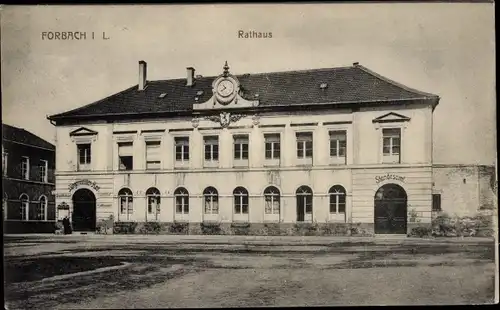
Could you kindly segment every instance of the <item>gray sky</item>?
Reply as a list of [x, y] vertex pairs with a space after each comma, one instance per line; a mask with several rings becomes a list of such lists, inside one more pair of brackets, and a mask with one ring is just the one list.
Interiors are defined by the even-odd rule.
[[[470, 163], [493, 164], [496, 156], [495, 68], [494, 47], [494, 4], [390, 4], [296, 4], [129, 6], [86, 6], [68, 7], [46, 6], [2, 7], [2, 17], [2, 118], [5, 123], [24, 128], [54, 143], [55, 129], [45, 117], [85, 105], [138, 83], [138, 60], [148, 61], [148, 80], [184, 77], [187, 66], [194, 66], [198, 75], [218, 75], [226, 59], [234, 74], [343, 66], [357, 62], [381, 74], [413, 88], [439, 95], [442, 99], [434, 114], [434, 162], [439, 163]], [[41, 40], [41, 31], [94, 31], [97, 39], [104, 31], [109, 40], [90, 40], [72, 41]], [[272, 39], [238, 39], [238, 30], [272, 32]]]

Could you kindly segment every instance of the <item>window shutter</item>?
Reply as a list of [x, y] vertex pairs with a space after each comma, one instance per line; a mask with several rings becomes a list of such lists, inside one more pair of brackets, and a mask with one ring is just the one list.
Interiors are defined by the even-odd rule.
[[189, 138], [187, 137], [176, 137], [175, 140], [175, 144], [178, 145], [189, 145]]
[[265, 138], [265, 142], [269, 143], [272, 142], [280, 142], [280, 135], [278, 134], [269, 134], [271, 135], [266, 135]]
[[330, 139], [333, 140], [345, 141], [346, 139], [346, 133], [343, 131], [331, 131], [330, 134]]
[[306, 133], [297, 133], [297, 141], [299, 142], [303, 142], [303, 141], [307, 142], [312, 141], [312, 133], [308, 133], [310, 132]]
[[131, 143], [122, 143], [124, 144], [119, 144], [119, 156], [133, 156], [133, 144]]
[[146, 146], [146, 157], [148, 161], [158, 161], [160, 158], [160, 143], [148, 143]]
[[235, 136], [234, 139], [234, 143], [239, 143], [248, 144], [248, 136], [244, 135], [239, 135], [241, 136]]

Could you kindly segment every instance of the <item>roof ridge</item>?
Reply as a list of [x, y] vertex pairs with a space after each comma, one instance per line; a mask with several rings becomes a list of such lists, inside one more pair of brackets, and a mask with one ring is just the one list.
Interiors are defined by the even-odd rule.
[[[281, 71], [263, 72], [251, 73], [231, 74], [234, 76], [241, 77], [247, 75], [253, 76], [260, 75], [278, 74], [289, 73], [303, 73], [310, 72], [327, 71], [331, 70], [350, 69], [355, 68], [352, 66], [342, 66], [340, 67], [326, 67], [311, 69], [303, 69], [289, 70]], [[160, 82], [171, 81], [184, 80], [187, 78], [175, 78], [171, 79], [164, 79], [148, 81], [151, 82]], [[202, 78], [216, 78], [220, 76], [221, 75], [213, 75], [209, 76], [202, 76]]]
[[411, 92], [428, 97], [435, 97], [439, 98], [439, 96], [434, 94], [421, 91], [407, 86], [401, 83], [395, 81], [382, 75], [371, 70], [364, 66], [360, 65], [356, 65], [355, 68], [358, 68], [367, 73], [372, 75], [377, 78], [385, 82], [389, 83], [393, 85], [401, 88], [407, 91]]

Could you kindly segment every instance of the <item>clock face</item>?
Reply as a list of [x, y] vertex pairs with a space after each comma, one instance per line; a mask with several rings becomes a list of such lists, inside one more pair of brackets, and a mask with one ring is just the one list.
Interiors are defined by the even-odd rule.
[[232, 94], [234, 90], [234, 85], [231, 81], [227, 80], [222, 80], [217, 86], [217, 91], [220, 96], [225, 97], [226, 97]]

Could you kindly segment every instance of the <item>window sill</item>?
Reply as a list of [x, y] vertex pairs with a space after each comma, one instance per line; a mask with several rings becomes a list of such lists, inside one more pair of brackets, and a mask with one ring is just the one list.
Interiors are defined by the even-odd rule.
[[330, 213], [329, 216], [329, 222], [340, 223], [346, 223], [346, 217], [345, 213]]
[[177, 224], [189, 224], [189, 221], [187, 220], [182, 220], [174, 219], [174, 223]]
[[189, 222], [189, 213], [175, 213], [174, 217], [174, 221], [183, 222]]
[[330, 165], [346, 165], [346, 158], [344, 157], [330, 157], [329, 162]]
[[263, 222], [266, 223], [279, 223], [280, 221], [280, 214], [266, 214], [265, 213]]
[[249, 162], [250, 161], [246, 160], [233, 159], [233, 167], [236, 168], [245, 168], [249, 166]]
[[190, 168], [190, 164], [189, 161], [185, 162], [181, 161], [176, 161], [174, 164], [174, 169], [188, 169]]
[[401, 155], [383, 155], [382, 159], [382, 163], [385, 164], [397, 164], [401, 163], [400, 156]]
[[273, 167], [280, 166], [280, 160], [278, 159], [265, 159], [263, 165], [265, 167]]
[[295, 162], [297, 166], [311, 166], [313, 165], [313, 161], [312, 158], [299, 158], [298, 160], [297, 158]]
[[203, 166], [205, 167], [203, 168], [219, 168], [219, 163], [218, 161], [214, 162], [207, 162], [205, 161]]

